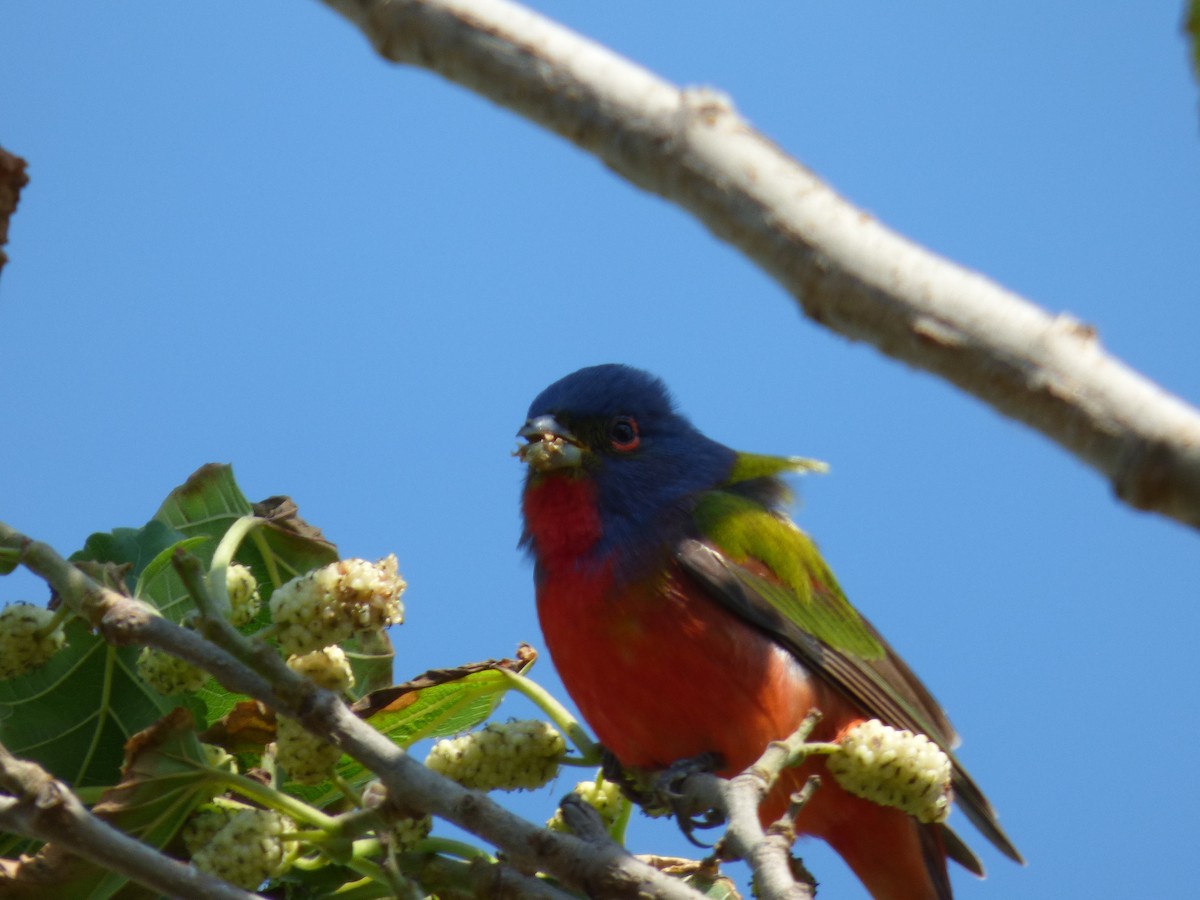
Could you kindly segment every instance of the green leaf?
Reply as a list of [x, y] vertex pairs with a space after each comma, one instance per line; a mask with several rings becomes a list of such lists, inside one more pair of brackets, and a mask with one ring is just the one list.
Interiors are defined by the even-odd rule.
[[[195, 807], [211, 798], [219, 787], [205, 767], [205, 755], [192, 727], [191, 715], [179, 708], [135, 737], [129, 743], [120, 783], [108, 791], [92, 810], [98, 817], [155, 848], [165, 848]], [[35, 867], [18, 867], [13, 882], [5, 882], [21, 896], [88, 898], [151, 896], [123, 876], [69, 854], [52, 844], [40, 851]]]
[[271, 897], [283, 897], [289, 900], [311, 900], [315, 898], [336, 898], [342, 900], [385, 900], [397, 896], [388, 885], [367, 879], [347, 866], [332, 864], [326, 864], [314, 869], [293, 868], [269, 885], [265, 895]]
[[69, 557], [71, 562], [88, 561], [121, 564], [128, 563], [131, 567], [127, 580], [129, 589], [133, 590], [137, 577], [162, 554], [171, 549], [184, 539], [184, 535], [162, 522], [152, 521], [140, 529], [119, 528], [107, 533], [95, 533], [88, 537], [83, 548]]
[[205, 535], [190, 538], [184, 538], [162, 551], [142, 571], [135, 583], [134, 595], [156, 607], [162, 615], [177, 623], [182, 622], [185, 616], [195, 609], [195, 604], [170, 561], [177, 551], [193, 552], [210, 541]]
[[385, 630], [366, 633], [342, 642], [342, 646], [348, 658], [355, 681], [351, 693], [356, 699], [392, 684], [394, 676], [394, 652], [390, 638]]
[[[164, 699], [136, 676], [137, 647], [113, 648], [92, 633], [79, 619], [65, 625], [68, 646], [42, 667], [16, 679], [0, 682], [0, 740], [14, 753], [37, 762], [75, 788], [113, 785], [119, 779], [124, 742], [178, 706], [186, 705], [205, 724], [219, 718], [242, 698], [228, 693], [211, 678], [196, 695]], [[125, 528], [91, 535], [72, 561], [105, 564], [105, 575], [126, 564], [129, 568], [123, 577], [127, 587], [177, 622], [195, 607], [170, 563], [171, 554], [180, 547], [192, 551], [207, 565], [226, 530], [239, 519], [256, 511], [239, 489], [228, 466], [205, 465], [171, 493], [154, 518], [141, 529]], [[336, 548], [301, 521], [287, 498], [273, 498], [257, 507], [268, 520], [239, 551], [236, 558], [255, 572], [265, 603], [278, 581], [336, 560]], [[375, 650], [368, 664], [375, 674], [392, 662], [389, 654]]]
[[516, 659], [488, 660], [451, 669], [431, 670], [406, 683], [372, 692], [353, 705], [352, 709], [383, 734], [403, 748], [421, 739], [461, 733], [481, 723], [491, 715], [509, 688], [509, 681], [503, 670], [524, 674], [537, 657], [531, 655]]
[[19, 563], [21, 552], [19, 548], [0, 548], [0, 575], [6, 575], [15, 570]]
[[723, 875], [710, 876], [705, 874], [694, 874], [683, 877], [682, 881], [706, 897], [712, 898], [712, 900], [741, 900], [741, 895], [732, 879]]
[[216, 537], [223, 534], [234, 521], [241, 517], [252, 513], [252, 507], [235, 482], [231, 466], [211, 463], [203, 466], [191, 475], [184, 484], [173, 490], [154, 515], [154, 519], [190, 536], [198, 533]]
[[92, 633], [82, 621], [75, 618], [64, 626], [68, 645], [43, 666], [19, 678], [0, 682], [0, 741], [18, 756], [35, 761], [75, 788], [113, 785], [119, 778], [124, 742], [168, 713], [176, 703], [155, 693], [134, 672], [138, 648], [114, 648]]
[[[337, 548], [299, 518], [295, 505], [286, 497], [273, 497], [259, 504], [251, 504], [237, 485], [231, 466], [207, 463], [190, 476], [185, 483], [172, 491], [151, 521], [185, 537], [193, 550], [207, 568], [222, 538], [232, 525], [247, 516], [258, 515], [264, 520], [239, 547], [234, 559], [251, 569], [258, 583], [263, 606], [259, 616], [242, 630], [248, 632], [263, 627], [269, 620], [268, 600], [275, 588], [295, 576], [338, 560]], [[195, 607], [173, 568], [168, 565], [152, 578], [145, 578], [142, 585], [150, 600], [178, 621]], [[226, 715], [241, 699], [210, 679], [200, 691], [188, 698], [188, 706], [198, 715], [202, 728]], [[387, 643], [387, 650], [371, 663], [376, 670], [386, 666], [389, 681], [391, 674], [391, 646]]]
[[508, 688], [508, 681], [497, 671], [476, 672], [459, 680], [427, 687], [411, 694], [370, 718], [371, 723], [375, 728], [401, 746], [406, 747], [421, 739], [444, 736], [465, 731], [487, 719], [492, 713]]
[[[406, 748], [421, 739], [442, 737], [466, 731], [491, 717], [511, 684], [502, 669], [524, 674], [536, 659], [536, 654], [528, 653], [513, 659], [488, 660], [451, 669], [431, 670], [405, 683], [371, 692], [352, 705], [352, 710], [399, 746]], [[316, 807], [322, 808], [342, 796], [330, 783], [310, 787], [290, 786], [288, 790]], [[343, 756], [336, 768], [337, 774], [351, 784], [360, 785], [376, 776], [348, 757]]]
[[[180, 548], [201, 554], [201, 549], [210, 539], [205, 534], [189, 538], [163, 521], [152, 520], [140, 529], [119, 528], [107, 533], [96, 533], [89, 536], [83, 548], [70, 557], [71, 561], [125, 564], [131, 566], [125, 578], [127, 588], [136, 596], [152, 604], [165, 616], [178, 623], [195, 607], [170, 563], [174, 551]], [[213, 550], [210, 546], [207, 551], [210, 557]]]
[[235, 481], [230, 465], [207, 464], [196, 471], [184, 484], [172, 491], [153, 518], [189, 537], [201, 535], [211, 538], [212, 542], [204, 548], [207, 552], [198, 554], [205, 565], [209, 564], [220, 539], [234, 523], [245, 516], [258, 515], [265, 520], [263, 526], [251, 533], [251, 539], [243, 543], [236, 556], [237, 561], [253, 570], [265, 603], [275, 587], [309, 570], [337, 561], [337, 548], [297, 516], [295, 505], [286, 497], [272, 497], [260, 504], [250, 504]]
[[[206, 767], [207, 759], [194, 730], [194, 722], [188, 710], [178, 709], [148, 730], [137, 735], [128, 745], [122, 781], [93, 808], [93, 812], [117, 827], [155, 848], [164, 848], [174, 837], [194, 809], [214, 796], [219, 788]], [[101, 885], [107, 887], [119, 887], [125, 882], [121, 876], [104, 870]]]

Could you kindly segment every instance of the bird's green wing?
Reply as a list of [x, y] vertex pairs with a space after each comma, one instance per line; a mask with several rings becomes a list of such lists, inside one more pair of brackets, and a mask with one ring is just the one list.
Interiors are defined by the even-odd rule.
[[695, 531], [714, 547], [718, 547], [727, 558], [741, 566], [736, 575], [780, 616], [831, 648], [865, 659], [881, 659], [886, 651], [873, 630], [845, 597], [812, 541], [785, 518], [770, 511], [754, 499], [729, 491], [710, 491], [702, 496], [694, 511]]
[[790, 473], [827, 473], [828, 465], [822, 461], [798, 456], [785, 457], [739, 452], [727, 480], [729, 484], [745, 482], [763, 478], [771, 478]]
[[954, 787], [959, 804], [983, 834], [1005, 854], [1020, 862], [1021, 856], [999, 826], [994, 811], [978, 786], [951, 753], [959, 738], [935, 698], [864, 617], [849, 603], [810, 538], [783, 516], [773, 513], [754, 498], [731, 489], [704, 493], [695, 507], [693, 536], [679, 541], [674, 554], [682, 570], [699, 584], [709, 596], [767, 632], [795, 654], [812, 673], [836, 687], [868, 716], [892, 726], [927, 735], [951, 756], [954, 766]]

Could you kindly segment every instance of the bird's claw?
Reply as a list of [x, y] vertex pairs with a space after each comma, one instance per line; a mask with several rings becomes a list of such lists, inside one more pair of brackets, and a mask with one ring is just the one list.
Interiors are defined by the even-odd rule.
[[708, 808], [698, 811], [688, 803], [688, 798], [682, 789], [683, 782], [692, 775], [712, 773], [721, 767], [722, 761], [717, 753], [707, 753], [694, 757], [678, 761], [659, 774], [655, 787], [655, 792], [660, 802], [665, 804], [676, 819], [682, 832], [689, 842], [702, 849], [710, 849], [712, 845], [699, 840], [695, 835], [695, 831], [711, 829], [722, 825], [725, 820], [724, 815], [716, 809]]
[[646, 773], [642, 770], [623, 766], [614, 754], [606, 748], [601, 747], [601, 770], [605, 780], [618, 786], [624, 796], [636, 805], [646, 808], [653, 802], [653, 792]]
[[625, 796], [651, 816], [674, 815], [685, 837], [698, 848], [707, 849], [712, 846], [700, 841], [693, 835], [695, 831], [719, 827], [724, 821], [723, 813], [711, 808], [699, 811], [687, 802], [689, 798], [682, 790], [683, 782], [691, 775], [711, 773], [722, 767], [722, 761], [717, 753], [708, 753], [678, 761], [667, 768], [656, 772], [624, 767], [610, 751], [602, 750], [602, 769], [605, 779], [616, 784]]

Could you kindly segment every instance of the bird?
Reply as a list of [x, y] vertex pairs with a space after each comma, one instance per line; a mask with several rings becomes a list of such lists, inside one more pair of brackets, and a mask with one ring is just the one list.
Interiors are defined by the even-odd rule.
[[[985, 837], [1010, 859], [1023, 862], [982, 791], [951, 753], [959, 738], [937, 700], [863, 615], [851, 605], [813, 542], [785, 513], [792, 497], [783, 475], [819, 466], [811, 460], [738, 452], [704, 435], [677, 408], [663, 381], [642, 369], [613, 363], [583, 368], [550, 384], [530, 404], [516, 453], [527, 466], [521, 498], [522, 546], [533, 561], [537, 611], [547, 650], [569, 694], [605, 749], [623, 768], [664, 771], [684, 760], [712, 759], [716, 773], [728, 777], [751, 765], [772, 741], [789, 737], [813, 708], [822, 714], [811, 740], [832, 741], [870, 719], [926, 736], [951, 757], [954, 800]], [[974, 852], [943, 822], [929, 823], [850, 793], [827, 776], [795, 818], [796, 832], [824, 840], [843, 858], [875, 900], [952, 900], [948, 858], [982, 878], [983, 868]], [[759, 810], [765, 823], [787, 812], [789, 795], [826, 765], [818, 755], [785, 772]]]

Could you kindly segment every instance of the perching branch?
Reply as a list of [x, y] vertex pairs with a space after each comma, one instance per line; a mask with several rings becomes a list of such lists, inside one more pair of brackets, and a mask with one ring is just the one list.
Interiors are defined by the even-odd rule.
[[[493, 844], [504, 852], [508, 863], [521, 872], [544, 871], [590, 896], [695, 900], [697, 892], [642, 862], [614, 843], [601, 848], [570, 835], [552, 833], [512, 814], [483, 794], [465, 789], [425, 767], [349, 710], [339, 697], [292, 671], [272, 647], [255, 645], [222, 620], [202, 620], [203, 637], [160, 616], [146, 603], [120, 594], [91, 579], [45, 544], [33, 541], [0, 522], [0, 548], [18, 552], [20, 564], [47, 580], [58, 596], [113, 645], [149, 645], [209, 671], [227, 690], [252, 697], [299, 720], [306, 728], [326, 738], [378, 776], [393, 797], [402, 798], [407, 807], [445, 819]], [[191, 590], [206, 590], [204, 583], [184, 563], [179, 566]]]
[[726, 96], [707, 89], [680, 89], [610, 51], [508, 0], [323, 0], [357, 25], [386, 59], [427, 68], [517, 112], [587, 150], [631, 182], [688, 209], [716, 235], [737, 247], [795, 296], [808, 317], [851, 339], [867, 341], [888, 355], [942, 377], [1057, 442], [1105, 475], [1123, 501], [1200, 528], [1200, 413], [1103, 351], [1092, 327], [1064, 315], [1053, 316], [985, 278], [915, 245], [852, 205], [741, 119]]
[[[798, 882], [792, 872], [790, 850], [796, 836], [790, 822], [798, 810], [791, 808], [783, 821], [764, 830], [759, 820], [759, 808], [784, 769], [801, 762], [807, 754], [805, 742], [821, 716], [813, 710], [786, 740], [773, 742], [753, 765], [729, 780], [706, 774], [689, 775], [680, 789], [699, 806], [716, 808], [725, 813], [729, 826], [720, 846], [735, 857], [745, 860], [754, 872], [755, 882], [761, 896], [790, 900], [813, 900], [816, 884]], [[810, 780], [804, 790], [810, 793], [818, 784]]]

